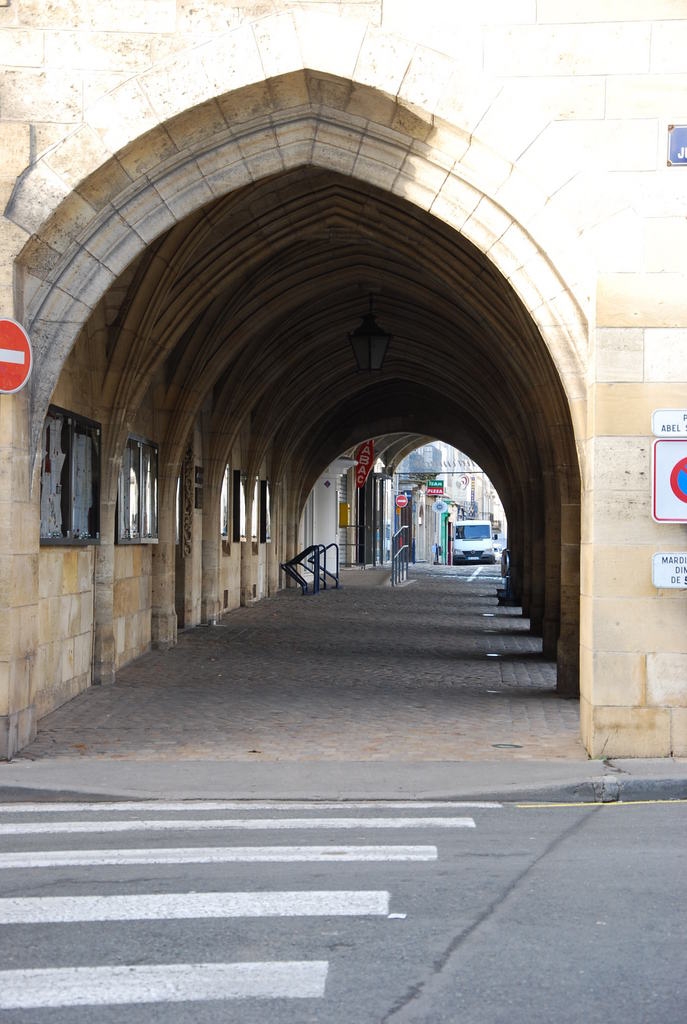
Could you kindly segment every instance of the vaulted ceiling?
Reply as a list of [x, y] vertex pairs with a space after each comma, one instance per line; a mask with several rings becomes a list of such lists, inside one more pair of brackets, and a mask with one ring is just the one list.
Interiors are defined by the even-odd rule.
[[[174, 414], [171, 431], [178, 442], [210, 395], [214, 430], [229, 437], [249, 421], [255, 459], [270, 449], [273, 476], [288, 468], [298, 477], [303, 497], [327, 462], [365, 437], [391, 433], [440, 438], [466, 451], [488, 472], [505, 501], [545, 473], [563, 472], [578, 477], [568, 406], [554, 364], [537, 329], [513, 290], [486, 256], [461, 235], [402, 198], [331, 171], [305, 166], [246, 186], [194, 213], [148, 249], [107, 298], [112, 367], [128, 367], [127, 402], [137, 405], [154, 385]], [[358, 373], [348, 341], [373, 295], [376, 320], [393, 337], [381, 373]]]

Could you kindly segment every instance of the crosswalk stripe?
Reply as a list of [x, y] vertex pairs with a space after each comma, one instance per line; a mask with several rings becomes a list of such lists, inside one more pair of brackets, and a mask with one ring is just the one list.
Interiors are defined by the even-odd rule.
[[68, 813], [91, 812], [95, 813], [156, 811], [165, 812], [235, 810], [272, 810], [285, 811], [290, 810], [339, 811], [373, 809], [425, 809], [501, 809], [503, 804], [496, 802], [474, 801], [399, 801], [372, 800], [350, 801], [303, 801], [279, 800], [229, 801], [207, 800], [169, 801], [146, 800], [146, 801], [31, 803], [4, 804], [0, 808], [0, 814], [47, 813]]
[[21, 868], [48, 868], [64, 866], [82, 866], [196, 863], [201, 864], [223, 863], [296, 862], [358, 862], [435, 861], [438, 855], [436, 846], [337, 846], [198, 847], [153, 849], [34, 851], [0, 854], [0, 869]]
[[287, 891], [283, 892], [216, 892], [102, 896], [5, 898], [0, 900], [0, 924], [64, 923], [94, 921], [124, 921], [248, 917], [332, 916], [387, 916], [389, 912], [389, 893], [384, 891]]
[[106, 1005], [212, 1000], [246, 998], [320, 998], [324, 995], [328, 961], [271, 962], [174, 964], [147, 966], [108, 966], [0, 971], [0, 1009], [52, 1008], [65, 1006]]
[[431, 817], [363, 818], [260, 818], [184, 820], [149, 819], [145, 820], [71, 821], [49, 821], [0, 824], [0, 835], [11, 835], [53, 833], [83, 833], [137, 831], [158, 831], [173, 830], [180, 831], [222, 829], [262, 830], [297, 829], [372, 829], [435, 828], [446, 829], [475, 827], [474, 819], [466, 817]]

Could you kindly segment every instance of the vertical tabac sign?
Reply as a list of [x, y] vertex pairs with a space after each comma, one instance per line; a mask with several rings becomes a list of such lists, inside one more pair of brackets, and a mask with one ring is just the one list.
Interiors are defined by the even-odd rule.
[[0, 393], [14, 393], [20, 390], [27, 382], [32, 368], [32, 351], [29, 338], [24, 328], [12, 319], [0, 319]]
[[370, 439], [362, 443], [355, 452], [356, 464], [356, 482], [357, 488], [362, 488], [364, 485], [374, 462], [374, 440]]

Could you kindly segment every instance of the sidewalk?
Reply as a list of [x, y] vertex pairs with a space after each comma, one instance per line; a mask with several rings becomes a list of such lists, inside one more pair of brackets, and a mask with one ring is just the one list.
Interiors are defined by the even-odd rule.
[[0, 765], [0, 803], [51, 799], [70, 800], [162, 799], [267, 800], [483, 800], [539, 802], [598, 802], [687, 799], [687, 762], [671, 759], [570, 762], [561, 760], [510, 764], [503, 762], [426, 762], [422, 763], [334, 762], [249, 764], [238, 762], [198, 761], [120, 761], [104, 759], [89, 762], [73, 757], [47, 762], [22, 760]]
[[472, 578], [448, 567], [417, 566], [408, 585], [389, 588], [387, 571], [355, 569], [344, 573], [344, 588], [306, 597], [292, 590], [227, 615], [220, 625], [185, 631], [171, 652], [151, 652], [120, 671], [115, 686], [92, 688], [40, 721], [38, 738], [11, 763], [0, 763], [0, 800], [33, 799], [41, 794], [86, 795], [94, 798], [453, 799], [482, 798], [588, 800], [687, 798], [687, 760], [590, 762], [579, 739], [579, 703], [555, 695], [555, 665], [545, 660], [518, 609], [498, 607], [496, 571], [487, 566]]

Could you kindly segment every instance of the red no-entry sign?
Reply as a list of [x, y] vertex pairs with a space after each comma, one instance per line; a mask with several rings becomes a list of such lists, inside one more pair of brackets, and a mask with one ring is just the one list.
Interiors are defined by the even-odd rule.
[[0, 393], [12, 393], [18, 391], [27, 383], [32, 367], [32, 353], [30, 341], [27, 333], [18, 323], [10, 319], [0, 319]]
[[408, 496], [402, 493], [398, 493], [396, 497], [396, 507], [401, 508], [408, 506]]

